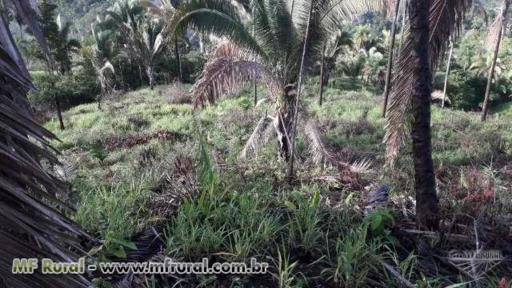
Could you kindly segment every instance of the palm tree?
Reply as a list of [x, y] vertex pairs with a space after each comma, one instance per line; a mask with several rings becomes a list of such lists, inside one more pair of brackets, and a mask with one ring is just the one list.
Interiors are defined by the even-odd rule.
[[151, 89], [153, 89], [155, 82], [155, 76], [154, 67], [158, 58], [162, 54], [164, 43], [162, 34], [163, 24], [160, 20], [152, 18], [144, 13], [144, 9], [138, 1], [121, 0], [115, 4], [114, 8], [107, 12], [107, 16], [106, 21], [110, 23], [117, 28], [130, 53], [135, 56], [144, 67]]
[[353, 46], [352, 35], [348, 32], [341, 29], [339, 31], [325, 41], [322, 52], [320, 64], [321, 65], [320, 78], [319, 105], [321, 106], [323, 103], [323, 97], [324, 87], [328, 84], [332, 70], [334, 70], [335, 66], [335, 61], [337, 57], [343, 51], [342, 49], [346, 46]]
[[[363, 10], [369, 10], [367, 6], [359, 6], [350, 1], [331, 1], [325, 0], [303, 1], [295, 1], [294, 10], [298, 17], [293, 17], [285, 0], [256, 0], [251, 3], [254, 12], [255, 34], [249, 33], [245, 27], [233, 23], [229, 32], [232, 42], [222, 44], [210, 57], [199, 79], [193, 87], [195, 106], [202, 106], [214, 102], [228, 92], [241, 88], [255, 80], [267, 86], [267, 91], [275, 109], [273, 117], [266, 115], [261, 119], [242, 153], [243, 158], [250, 152], [256, 153], [261, 142], [268, 140], [258, 136], [272, 124], [276, 133], [281, 156], [288, 160], [293, 159], [293, 138], [298, 119], [295, 112], [301, 107], [297, 87], [301, 85], [301, 63], [304, 58], [304, 65], [310, 66], [313, 59], [318, 59], [322, 52], [323, 46], [334, 26], [338, 30], [339, 17], [351, 15], [349, 8], [357, 7]], [[325, 159], [326, 149], [321, 145], [314, 145], [315, 159]], [[312, 128], [311, 121], [303, 121], [307, 124], [301, 128]], [[318, 133], [304, 133], [311, 138], [318, 137]], [[322, 142], [310, 138], [312, 144]], [[353, 4], [345, 6], [346, 3]]]
[[[250, 152], [257, 152], [257, 141], [265, 141], [255, 135], [264, 130], [272, 123], [277, 134], [281, 156], [289, 160], [292, 154], [292, 133], [295, 111], [297, 104], [297, 89], [302, 59], [309, 61], [318, 53], [320, 44], [325, 38], [326, 33], [319, 24], [320, 9], [313, 9], [313, 5], [305, 1], [301, 3], [295, 3], [295, 10], [309, 15], [310, 8], [313, 15], [310, 22], [306, 19], [295, 18], [298, 22], [294, 22], [285, 1], [259, 0], [253, 2], [255, 29], [254, 38], [249, 32], [237, 32], [249, 38], [244, 43], [237, 39], [232, 39], [240, 44], [229, 43], [224, 44], [217, 49], [206, 65], [200, 78], [194, 86], [193, 92], [196, 105], [204, 105], [214, 102], [225, 93], [234, 89], [242, 87], [255, 80], [267, 86], [267, 90], [275, 108], [275, 116], [264, 116], [244, 149], [243, 158]], [[308, 38], [303, 38], [306, 33], [309, 29]], [[249, 49], [241, 49], [239, 45], [243, 45]]]
[[450, 41], [450, 46], [449, 55], [447, 60], [445, 77], [443, 90], [442, 107], [443, 108], [445, 107], [445, 103], [447, 98], [446, 96], [448, 84], [449, 76], [451, 65], [454, 47], [454, 45], [453, 41]]
[[455, 36], [461, 25], [464, 14], [472, 2], [468, 0], [436, 0], [428, 1], [417, 0], [408, 2], [410, 22], [405, 32], [407, 36], [395, 69], [387, 118], [385, 141], [386, 145], [386, 155], [388, 162], [392, 167], [400, 149], [405, 140], [410, 124], [414, 158], [417, 224], [420, 228], [434, 228], [438, 226], [437, 201], [432, 154], [430, 124], [430, 106], [431, 74], [437, 64], [447, 48], [450, 37]]
[[[20, 257], [48, 257], [56, 261], [76, 261], [78, 257], [84, 254], [81, 242], [94, 240], [64, 215], [70, 208], [59, 211], [51, 207], [69, 207], [56, 196], [66, 191], [65, 185], [43, 169], [40, 161], [45, 160], [49, 163], [58, 163], [48, 142], [55, 136], [36, 123], [32, 118], [26, 95], [29, 90], [33, 89], [28, 72], [10, 33], [5, 11], [6, 6], [4, 1], [0, 1], [0, 66], [0, 93], [1, 97], [0, 124], [3, 128], [0, 138], [0, 218], [0, 282], [7, 287], [33, 288], [35, 283], [42, 287], [88, 287], [88, 281], [80, 275], [62, 275], [58, 277], [48, 277], [39, 273], [29, 274], [12, 274], [13, 259]], [[12, 1], [16, 10], [41, 44], [47, 58], [51, 61], [50, 51], [42, 32], [37, 23], [37, 17], [28, 0]]]
[[494, 76], [495, 70], [500, 48], [502, 38], [504, 34], [505, 26], [506, 22], [508, 18], [508, 10], [510, 6], [510, 0], [503, 0], [500, 14], [498, 14], [497, 18], [494, 23], [491, 29], [490, 37], [494, 38], [487, 42], [494, 44], [493, 51], [493, 56], [491, 65], [489, 69], [488, 79], [486, 89], [485, 96], [481, 118], [482, 121], [485, 121], [487, 117], [490, 98], [491, 87]]

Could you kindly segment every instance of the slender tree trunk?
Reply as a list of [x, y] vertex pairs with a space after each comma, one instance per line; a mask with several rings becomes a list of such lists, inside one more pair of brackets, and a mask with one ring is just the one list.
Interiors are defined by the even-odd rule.
[[57, 95], [55, 95], [54, 98], [55, 98], [55, 102], [57, 111], [58, 118], [60, 126], [60, 129], [63, 130], [65, 129], [64, 123], [63, 121], [61, 108], [59, 96]]
[[97, 104], [98, 110], [102, 110], [101, 105], [101, 101], [103, 96], [101, 93], [99, 96], [98, 94], [97, 100]]
[[413, 60], [411, 64], [413, 68], [412, 76], [414, 80], [412, 89], [413, 95], [413, 118], [411, 135], [413, 144], [413, 154], [415, 174], [416, 208], [416, 220], [418, 228], [437, 229], [439, 224], [438, 203], [432, 155], [430, 122], [431, 124], [431, 81], [432, 77], [429, 60], [429, 15], [430, 1], [420, 0], [411, 0], [409, 4], [409, 14], [411, 26], [411, 35], [413, 42]]
[[146, 68], [146, 73], [149, 80], [150, 89], [152, 90], [154, 89], [155, 81], [154, 69], [153, 69], [152, 65], [148, 65]]
[[138, 66], [139, 73], [140, 85], [143, 85], [144, 82], [142, 68], [140, 64]]
[[299, 73], [298, 77], [297, 94], [294, 106], [294, 110], [292, 126], [292, 130], [290, 134], [291, 140], [291, 147], [289, 164], [287, 176], [290, 181], [293, 179], [294, 173], [295, 146], [296, 135], [297, 133], [298, 111], [300, 103], [300, 99], [302, 87], [302, 83], [304, 74], [304, 67], [307, 49], [309, 38], [309, 33], [314, 5], [312, 0], [310, 2], [310, 6], [307, 25], [304, 37], [304, 42]]
[[324, 83], [325, 71], [325, 59], [326, 43], [324, 43], [322, 51], [321, 62], [320, 81], [319, 101], [319, 106], [322, 106], [323, 102]]
[[499, 53], [499, 51], [503, 34], [504, 26], [506, 20], [508, 9], [510, 5], [510, 0], [503, 0], [502, 8], [500, 18], [500, 24], [498, 36], [495, 45], [493, 53], [493, 58], [491, 66], [489, 72], [488, 78], [485, 95], [482, 113], [481, 118], [482, 121], [486, 121], [489, 106], [490, 96], [492, 81], [494, 77], [495, 68]]
[[253, 86], [254, 102], [254, 106], [256, 106], [258, 102], [258, 98], [257, 81], [255, 80], [253, 80]]
[[183, 83], [182, 68], [181, 59], [179, 51], [178, 41], [176, 38], [175, 44], [175, 48], [174, 46], [175, 51], [175, 55], [177, 63], [178, 72], [178, 76], [179, 82]]
[[450, 49], [449, 56], [447, 62], [447, 66], [445, 78], [443, 92], [442, 105], [443, 109], [445, 106], [447, 89], [449, 76], [451, 64], [452, 57], [453, 53], [454, 45], [452, 41], [450, 41]]
[[393, 65], [393, 60], [395, 44], [396, 34], [396, 25], [399, 13], [400, 0], [396, 0], [395, 12], [394, 19], [392, 24], [391, 33], [391, 40], [390, 42], [388, 59], [386, 76], [384, 94], [384, 99], [382, 111], [382, 117], [386, 117], [386, 113], [389, 95], [391, 87], [391, 80]]
[[[255, 107], [256, 106], [258, 101], [257, 86], [257, 82], [255, 78], [253, 81], [254, 103]], [[255, 36], [255, 25], [254, 21], [255, 17], [255, 10], [253, 6], [252, 11], [252, 17], [253, 21], [252, 26], [252, 35]]]

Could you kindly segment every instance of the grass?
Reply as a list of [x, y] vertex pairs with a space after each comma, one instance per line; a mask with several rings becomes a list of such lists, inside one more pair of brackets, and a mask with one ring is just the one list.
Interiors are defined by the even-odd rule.
[[[64, 119], [67, 129], [60, 132], [56, 118], [44, 124], [61, 139], [53, 144], [62, 151], [61, 159], [71, 173], [67, 180], [74, 189], [69, 201], [78, 207], [74, 219], [104, 242], [92, 252], [106, 259], [124, 256], [133, 249], [132, 236], [146, 227], [164, 223], [164, 254], [177, 260], [194, 261], [206, 257], [213, 261], [248, 261], [253, 257], [270, 264], [270, 273], [262, 276], [246, 275], [231, 277], [218, 275], [188, 276], [160, 279], [146, 278], [147, 287], [192, 287], [394, 287], [398, 282], [381, 263], [385, 262], [395, 267], [409, 281], [425, 287], [442, 287], [459, 280], [458, 276], [439, 278], [434, 275], [422, 275], [415, 250], [405, 252], [391, 232], [395, 223], [394, 215], [385, 209], [365, 217], [360, 211], [367, 193], [364, 187], [388, 182], [393, 186], [392, 195], [413, 195], [413, 168], [407, 144], [394, 172], [384, 168], [384, 122], [375, 92], [352, 87], [355, 91], [341, 91], [337, 84], [326, 89], [324, 106], [318, 106], [317, 99], [310, 94], [305, 99], [309, 114], [317, 119], [322, 133], [336, 163], [368, 160], [374, 171], [368, 174], [349, 173], [332, 164], [322, 169], [304, 160], [298, 164], [298, 176], [305, 180], [299, 185], [287, 185], [284, 180], [286, 164], [278, 158], [274, 141], [267, 143], [257, 157], [240, 162], [238, 156], [259, 118], [272, 108], [264, 104], [254, 109], [252, 95], [246, 91], [239, 97], [227, 98], [203, 110], [193, 110], [190, 104], [177, 104], [174, 98], [181, 92], [171, 87], [161, 86], [154, 90], [144, 89], [127, 93], [104, 103], [101, 111], [93, 104], [81, 105], [64, 112]], [[465, 211], [474, 204], [469, 196], [483, 194], [491, 182], [497, 203], [506, 203], [498, 209], [510, 209], [511, 174], [506, 169], [506, 163], [512, 160], [512, 131], [508, 109], [503, 108], [482, 125], [477, 114], [434, 107], [432, 115], [433, 141], [433, 155], [437, 171], [438, 189], [443, 205]], [[168, 140], [154, 139], [129, 148], [106, 149], [105, 138], [132, 139], [134, 135], [149, 135], [163, 129], [178, 133], [184, 137]], [[315, 176], [341, 174], [345, 182], [333, 186], [312, 180]], [[300, 135], [298, 147], [305, 147], [304, 135]], [[305, 159], [308, 151], [300, 148], [301, 159]], [[491, 208], [482, 204], [474, 212]]]

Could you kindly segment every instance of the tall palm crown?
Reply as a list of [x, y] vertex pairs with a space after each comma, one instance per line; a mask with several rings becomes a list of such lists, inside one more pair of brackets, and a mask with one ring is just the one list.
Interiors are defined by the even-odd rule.
[[[361, 3], [349, 0], [342, 1], [328, 0], [295, 0], [292, 6], [284, 0], [255, 0], [249, 3], [244, 1], [246, 10], [251, 12], [253, 33], [249, 32], [250, 28], [234, 23], [228, 36], [231, 42], [222, 44], [211, 56], [204, 69], [200, 78], [193, 87], [195, 106], [202, 106], [215, 101], [228, 92], [238, 89], [253, 81], [258, 81], [266, 85], [270, 97], [275, 105], [276, 114], [271, 121], [260, 120], [260, 125], [265, 126], [272, 122], [277, 134], [281, 155], [288, 159], [293, 148], [290, 135], [294, 129], [293, 124], [297, 106], [296, 88], [303, 58], [307, 67], [323, 53], [323, 48], [333, 34], [338, 32], [343, 20], [364, 11], [372, 11], [386, 6], [384, 1], [373, 1]], [[256, 135], [262, 128], [259, 124], [255, 131]], [[317, 139], [312, 139], [312, 143], [318, 143]], [[319, 133], [305, 133], [315, 136]]]
[[114, 9], [107, 12], [106, 22], [105, 24], [117, 29], [121, 37], [120, 38], [126, 46], [129, 51], [144, 67], [151, 87], [153, 88], [155, 81], [154, 68], [157, 57], [161, 55], [164, 45], [162, 34], [163, 24], [159, 19], [153, 19], [146, 14], [144, 8], [138, 1], [123, 0], [115, 3]]
[[[254, 29], [253, 35], [246, 26], [234, 26], [229, 38], [236, 46], [244, 48], [243, 56], [239, 54], [227, 55], [221, 52], [218, 58], [215, 52], [204, 70], [202, 76], [194, 87], [194, 96], [197, 105], [203, 105], [216, 99], [235, 87], [230, 87], [251, 80], [272, 80], [273, 84], [280, 86], [282, 91], [289, 84], [295, 85], [298, 78], [300, 62], [305, 41], [307, 42], [305, 54], [308, 65], [322, 53], [323, 44], [329, 40], [329, 36], [338, 32], [343, 20], [362, 11], [369, 11], [385, 7], [385, 3], [380, 1], [369, 1], [373, 5], [358, 4], [354, 1], [314, 0], [310, 1], [302, 0], [294, 1], [293, 10], [286, 0], [255, 0], [250, 3], [243, 3], [251, 6], [246, 9], [251, 12]], [[308, 39], [303, 38], [309, 21], [309, 28]], [[307, 17], [312, 7], [311, 18]], [[231, 35], [239, 35], [244, 37], [235, 37]], [[236, 68], [236, 64], [243, 65]], [[228, 78], [233, 80], [227, 82]], [[228, 75], [228, 71], [233, 73]]]

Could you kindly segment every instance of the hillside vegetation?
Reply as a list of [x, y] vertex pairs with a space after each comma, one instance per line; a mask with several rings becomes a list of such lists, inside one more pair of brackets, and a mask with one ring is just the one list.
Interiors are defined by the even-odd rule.
[[[411, 282], [421, 286], [438, 287], [458, 281], [460, 271], [446, 264], [436, 268], [427, 260], [418, 257], [424, 253], [406, 241], [398, 231], [413, 224], [414, 193], [410, 161], [405, 155], [394, 171], [384, 170], [383, 145], [384, 122], [377, 104], [379, 98], [367, 90], [347, 91], [333, 87], [327, 88], [326, 103], [320, 108], [311, 96], [306, 99], [326, 141], [331, 159], [323, 169], [316, 168], [304, 157], [299, 164], [299, 185], [286, 186], [284, 165], [276, 161], [275, 141], [269, 141], [255, 159], [239, 160], [239, 155], [255, 124], [268, 108], [264, 103], [254, 109], [250, 94], [221, 101], [218, 105], [202, 110], [194, 110], [190, 104], [180, 104], [187, 87], [159, 86], [154, 90], [142, 89], [108, 100], [101, 111], [93, 104], [80, 105], [63, 113], [68, 128], [61, 132], [55, 119], [44, 124], [62, 141], [54, 143], [62, 152], [63, 171], [73, 188], [68, 198], [71, 203], [78, 203], [75, 219], [89, 231], [105, 241], [101, 250], [95, 255], [108, 258], [129, 257], [133, 245], [156, 255], [151, 259], [167, 256], [177, 260], [192, 261], [206, 257], [213, 261], [248, 261], [253, 257], [270, 263], [270, 274], [264, 277], [256, 276], [225, 277], [211, 276], [179, 277], [166, 283], [179, 283], [184, 287], [202, 285], [219, 287], [260, 285], [268, 287], [284, 284], [295, 287], [325, 285], [389, 287], [399, 283], [379, 262], [392, 263]], [[484, 125], [479, 122], [478, 113], [447, 110], [435, 107], [433, 111], [433, 155], [436, 163], [439, 194], [443, 215], [460, 215], [450, 233], [464, 235], [473, 229], [472, 217], [478, 220], [483, 230], [492, 223], [497, 238], [510, 232], [512, 168], [509, 164], [512, 156], [512, 143], [509, 112], [505, 107]], [[390, 183], [392, 187], [388, 209], [366, 216], [364, 212], [370, 193], [383, 183]], [[139, 243], [141, 235], [150, 226], [160, 227], [163, 251]], [[505, 261], [485, 281], [487, 287], [494, 287], [511, 266]], [[461, 245], [471, 245], [472, 240], [457, 241], [449, 238], [435, 244], [436, 249], [454, 249]], [[149, 275], [144, 281], [160, 281]], [[495, 215], [482, 220], [479, 215]], [[441, 269], [441, 274], [431, 269]]]

